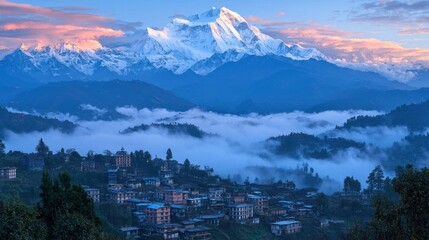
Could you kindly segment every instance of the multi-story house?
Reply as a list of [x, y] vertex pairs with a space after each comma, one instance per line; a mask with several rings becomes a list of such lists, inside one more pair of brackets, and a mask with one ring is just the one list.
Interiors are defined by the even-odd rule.
[[110, 193], [110, 199], [119, 204], [122, 204], [127, 200], [131, 198], [134, 198], [136, 194], [135, 192], [131, 191], [112, 190], [111, 190]]
[[237, 204], [229, 207], [229, 216], [231, 220], [239, 222], [245, 222], [253, 218], [254, 213], [253, 206], [254, 205], [248, 204]]
[[173, 204], [185, 204], [188, 197], [188, 193], [184, 191], [178, 190], [167, 190], [163, 191], [163, 199], [166, 203]]
[[7, 179], [16, 179], [17, 174], [16, 172], [17, 168], [15, 167], [3, 167], [5, 168], [0, 168], [0, 178]]
[[249, 203], [253, 205], [254, 209], [254, 213], [257, 214], [261, 215], [265, 214], [268, 209], [269, 205], [268, 199], [267, 197], [249, 194], [246, 198]]
[[115, 157], [114, 155], [115, 166], [118, 167], [130, 167], [131, 165], [131, 156], [123, 149], [125, 148], [121, 148], [121, 150], [116, 152]]
[[197, 227], [191, 228], [187, 228], [181, 229], [181, 235], [182, 239], [187, 240], [211, 240], [211, 233], [208, 231], [211, 229], [204, 226], [199, 226]]
[[96, 203], [100, 202], [100, 190], [95, 188], [84, 187], [84, 190], [87, 194], [93, 201], [95, 203]]
[[23, 160], [23, 163], [26, 168], [30, 170], [43, 170], [45, 165], [45, 163], [44, 159], [39, 157], [35, 155], [31, 155], [27, 157]]
[[271, 230], [272, 234], [279, 236], [300, 232], [302, 229], [302, 225], [300, 221], [290, 220], [286, 221], [283, 221], [275, 222], [271, 224]]
[[157, 177], [145, 177], [144, 176], [143, 181], [146, 186], [159, 187], [161, 183], [160, 179]]
[[170, 207], [165, 205], [161, 203], [151, 203], [153, 204], [148, 204], [143, 210], [143, 211], [146, 215], [146, 219], [147, 223], [154, 224], [166, 224], [170, 223]]

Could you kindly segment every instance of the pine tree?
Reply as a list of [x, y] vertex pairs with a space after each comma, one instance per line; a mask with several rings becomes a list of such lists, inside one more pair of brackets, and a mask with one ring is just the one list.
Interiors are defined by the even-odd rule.
[[38, 144], [35, 149], [36, 149], [37, 154], [42, 157], [46, 157], [47, 156], [49, 152], [49, 148], [44, 142], [42, 138], [41, 138], [38, 143]]
[[1, 139], [0, 141], [0, 157], [4, 157], [5, 155], [5, 145]]
[[174, 157], [173, 156], [172, 152], [170, 148], [168, 148], [166, 154], [166, 159], [168, 160], [170, 160]]

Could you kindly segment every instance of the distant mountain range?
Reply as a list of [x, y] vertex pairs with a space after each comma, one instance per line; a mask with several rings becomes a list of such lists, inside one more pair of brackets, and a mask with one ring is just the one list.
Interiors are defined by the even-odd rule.
[[72, 81], [74, 82], [66, 82], [50, 83], [24, 93], [19, 94], [6, 104], [10, 107], [31, 112], [36, 112], [41, 114], [54, 113], [68, 113], [72, 115], [78, 116], [82, 119], [90, 120], [95, 119], [103, 119], [107, 120], [125, 117], [116, 111], [116, 107], [131, 106], [141, 109], [146, 108], [152, 109], [157, 108], [164, 108], [179, 111], [183, 111], [196, 107], [193, 103], [175, 96], [173, 93], [163, 90], [157, 87], [141, 81], [114, 81], [98, 82], [94, 81], [90, 82]]
[[[429, 70], [421, 69], [410, 85], [389, 80], [377, 73], [354, 70], [329, 63], [319, 50], [288, 44], [264, 34], [238, 14], [226, 8], [215, 9], [185, 18], [175, 18], [161, 30], [148, 28], [137, 33], [129, 34], [89, 50], [71, 42], [54, 44], [50, 46], [37, 45], [29, 46], [23, 45], [0, 60], [0, 99], [4, 105], [23, 110], [44, 113], [52, 111], [74, 114], [86, 119], [98, 118], [111, 119], [120, 117], [114, 108], [122, 106], [128, 106], [185, 110], [196, 106], [210, 110], [233, 113], [246, 113], [255, 112], [263, 114], [297, 110], [310, 111], [361, 109], [390, 110], [400, 104], [417, 102], [429, 99], [429, 91], [415, 89], [429, 85]], [[144, 83], [111, 81], [116, 80], [140, 80]]]

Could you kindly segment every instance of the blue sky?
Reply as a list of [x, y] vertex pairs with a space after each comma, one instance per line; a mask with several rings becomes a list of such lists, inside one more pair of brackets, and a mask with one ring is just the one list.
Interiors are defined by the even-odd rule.
[[0, 51], [18, 43], [46, 39], [57, 39], [64, 35], [96, 40], [101, 37], [116, 37], [122, 33], [138, 28], [151, 27], [162, 28], [173, 16], [188, 15], [204, 12], [213, 7], [226, 7], [238, 13], [264, 32], [289, 44], [300, 44], [305, 47], [315, 47], [333, 59], [340, 61], [367, 63], [371, 64], [384, 61], [393, 63], [419, 61], [429, 61], [429, 0], [318, 0], [302, 0], [298, 1], [284, 0], [261, 1], [257, 0], [207, 0], [203, 1], [193, 0], [174, 1], [170, 0], [129, 0], [125, 1], [113, 0], [0, 0]]
[[[183, 0], [179, 1], [163, 0], [152, 1], [150, 0], [129, 0], [125, 1], [111, 0], [38, 0], [26, 1], [20, 0], [13, 2], [26, 3], [46, 7], [62, 8], [71, 6], [79, 8], [72, 10], [106, 16], [129, 22], [142, 22], [143, 26], [156, 27], [162, 27], [169, 21], [170, 17], [181, 14], [186, 16], [197, 13], [203, 12], [209, 9], [213, 6], [220, 7], [224, 6], [239, 13], [244, 17], [250, 16], [254, 16], [275, 21], [296, 21], [301, 22], [325, 24], [344, 31], [355, 32], [364, 37], [372, 37], [386, 41], [394, 41], [406, 47], [417, 48], [429, 48], [429, 39], [428, 34], [420, 34], [416, 36], [404, 35], [399, 33], [404, 26], [397, 22], [369, 22], [353, 20], [355, 14], [354, 11], [359, 11], [362, 4], [369, 3], [373, 3], [378, 1], [341, 0], [337, 1], [331, 0], [321, 0], [317, 1], [311, 0], [289, 1], [291, 0], [272, 0], [268, 1], [252, 0], [216, 0], [199, 1], [197, 0]], [[428, 2], [426, 1], [413, 1], [416, 2]], [[401, 1], [404, 2], [414, 2], [412, 1]], [[90, 9], [80, 9], [82, 7]]]

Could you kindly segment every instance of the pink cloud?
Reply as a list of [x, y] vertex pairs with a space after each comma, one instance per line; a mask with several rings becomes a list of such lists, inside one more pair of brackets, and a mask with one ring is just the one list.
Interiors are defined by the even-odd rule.
[[287, 14], [283, 11], [279, 11], [281, 12], [277, 12], [276, 15], [279, 16], [284, 16]]
[[13, 3], [5, 0], [0, 0], [0, 39], [6, 38], [15, 40], [2, 43], [4, 47], [13, 48], [22, 43], [27, 45], [46, 44], [53, 44], [63, 42], [90, 43], [91, 44], [82, 44], [81, 47], [91, 47], [100, 46], [100, 44], [94, 44], [100, 37], [117, 37], [125, 34], [120, 30], [114, 28], [115, 20], [110, 18], [89, 14], [75, 13], [52, 9], [39, 7], [26, 4]]
[[279, 38], [290, 44], [299, 44], [305, 47], [310, 47], [318, 49], [329, 58], [336, 61], [363, 63], [371, 64], [386, 63], [407, 63], [423, 61], [429, 64], [429, 49], [410, 48], [406, 48], [395, 42], [383, 41], [372, 38], [360, 38], [358, 33], [349, 32], [335, 29], [329, 26], [311, 23], [277, 22], [263, 19], [252, 16], [247, 18], [250, 22], [255, 23], [263, 27], [264, 32], [274, 37]]

